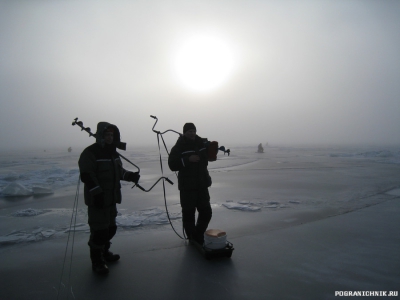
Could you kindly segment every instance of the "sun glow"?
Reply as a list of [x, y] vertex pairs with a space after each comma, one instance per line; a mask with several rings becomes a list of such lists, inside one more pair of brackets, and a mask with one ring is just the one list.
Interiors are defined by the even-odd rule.
[[232, 74], [235, 66], [235, 61], [233, 52], [231, 47], [221, 39], [210, 36], [197, 36], [187, 40], [180, 48], [176, 55], [174, 62], [174, 68], [179, 82], [188, 89], [198, 92], [208, 92], [215, 89], [225, 83]]

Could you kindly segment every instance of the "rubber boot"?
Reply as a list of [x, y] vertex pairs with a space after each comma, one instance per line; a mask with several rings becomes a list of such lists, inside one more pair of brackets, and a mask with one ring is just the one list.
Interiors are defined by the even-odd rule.
[[196, 242], [203, 246], [204, 242], [204, 234], [207, 229], [207, 228], [212, 216], [212, 211], [210, 206], [204, 206], [206, 207], [198, 208], [198, 212], [199, 212], [195, 228], [195, 236]]
[[112, 243], [110, 242], [109, 242], [105, 244], [104, 257], [104, 259], [108, 262], [114, 262], [119, 260], [120, 259], [120, 255], [119, 254], [115, 254], [109, 251], [109, 249]]
[[97, 273], [103, 275], [108, 274], [109, 272], [109, 270], [104, 260], [103, 255], [103, 250], [101, 249], [90, 249], [90, 255], [92, 263], [92, 270]]
[[203, 246], [204, 242], [204, 233], [198, 232], [196, 230], [196, 234], [194, 236], [194, 241], [198, 244], [202, 246]]

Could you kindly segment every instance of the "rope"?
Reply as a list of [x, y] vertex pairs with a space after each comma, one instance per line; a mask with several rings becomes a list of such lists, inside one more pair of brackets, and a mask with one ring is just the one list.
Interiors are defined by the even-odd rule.
[[[57, 299], [59, 299], [60, 292], [62, 281], [62, 279], [66, 262], [67, 255], [69, 242], [71, 234], [71, 229], [73, 225], [72, 243], [71, 246], [70, 264], [68, 278], [67, 287], [70, 286], [72, 269], [72, 263], [73, 253], [75, 234], [76, 221], [78, 205], [79, 195], [79, 190], [81, 178], [79, 176], [76, 193], [72, 211], [67, 242], [64, 255], [63, 264], [61, 272], [59, 284], [57, 292]], [[71, 287], [71, 293], [75, 299], [72, 290], [72, 285]], [[67, 300], [69, 297], [69, 292], [67, 295]]]

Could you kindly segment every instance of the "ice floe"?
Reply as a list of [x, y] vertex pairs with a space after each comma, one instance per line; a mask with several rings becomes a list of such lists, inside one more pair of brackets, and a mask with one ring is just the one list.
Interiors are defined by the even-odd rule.
[[[153, 208], [134, 212], [132, 214], [122, 215], [117, 216], [116, 221], [118, 226], [123, 227], [135, 227], [149, 225], [159, 225], [168, 224], [169, 222], [167, 213], [165, 211], [158, 208]], [[169, 219], [173, 220], [181, 218], [181, 213], [173, 213], [169, 212]]]
[[224, 203], [221, 205], [229, 209], [233, 209], [243, 211], [260, 211], [261, 209], [261, 207], [255, 206], [248, 204], [244, 204], [228, 202], [229, 203]]
[[278, 205], [276, 204], [271, 204], [269, 205], [265, 205], [262, 207], [267, 208], [278, 208]]
[[291, 206], [287, 204], [299, 204], [302, 202], [295, 200], [291, 200], [286, 203], [282, 203], [277, 201], [272, 201], [253, 199], [255, 200], [241, 200], [236, 203], [235, 204], [233, 200], [226, 200], [226, 202], [221, 205], [226, 208], [231, 209], [245, 211], [259, 211], [263, 209], [278, 209], [287, 208]]
[[44, 213], [48, 211], [44, 210], [41, 210], [29, 208], [28, 209], [20, 210], [14, 213], [12, 213], [12, 216], [19, 217], [27, 217], [36, 216]]
[[[87, 223], [80, 222], [75, 224], [66, 224], [59, 226], [56, 228], [48, 228], [42, 227], [30, 230], [15, 230], [4, 236], [0, 236], [0, 244], [11, 244], [15, 243], [39, 241], [55, 236], [64, 236], [70, 232], [78, 232], [89, 233], [90, 229]], [[164, 225], [169, 223], [168, 216], [165, 210], [158, 208], [151, 208], [126, 214], [119, 214], [116, 219], [118, 227], [127, 230], [141, 226]], [[66, 223], [72, 213], [72, 209], [52, 209], [42, 210], [29, 208], [27, 209], [19, 210], [11, 214], [12, 217], [35, 217], [45, 213], [52, 214], [57, 214], [59, 220], [64, 215]], [[172, 220], [176, 220], [181, 218], [181, 213], [175, 213], [169, 212], [169, 218]], [[83, 211], [79, 210], [78, 214], [82, 216]], [[52, 227], [50, 222], [46, 226]]]
[[22, 242], [30, 242], [39, 241], [50, 237], [57, 233], [55, 230], [49, 229], [39, 228], [32, 231], [33, 232], [21, 231], [14, 231], [5, 236], [0, 236], [0, 245], [3, 244], [12, 244]]
[[72, 231], [78, 232], [76, 231], [85, 232], [90, 232], [90, 229], [88, 224], [86, 223], [79, 223], [72, 226], [70, 227], [72, 228], [67, 228], [64, 232], [66, 233]]
[[1, 191], [1, 195], [9, 197], [16, 196], [28, 196], [33, 194], [33, 192], [21, 184], [14, 182], [13, 182], [9, 184]]
[[55, 234], [57, 232], [54, 230], [49, 229], [47, 230], [42, 230], [41, 229], [40, 234], [42, 234], [43, 237], [47, 238]]
[[8, 184], [5, 188], [1, 190], [0, 194], [4, 196], [5, 197], [18, 197], [36, 195], [43, 195], [52, 194], [54, 193], [52, 189], [50, 188], [45, 187], [41, 186], [34, 186], [30, 189], [25, 186], [21, 184], [16, 182], [11, 182], [13, 183]]
[[245, 205], [246, 205], [250, 204], [250, 201], [246, 200], [242, 200], [237, 202], [240, 204]]

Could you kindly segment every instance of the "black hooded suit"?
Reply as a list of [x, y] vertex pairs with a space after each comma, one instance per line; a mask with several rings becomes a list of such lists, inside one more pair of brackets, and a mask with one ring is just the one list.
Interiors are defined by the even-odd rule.
[[[79, 166], [81, 179], [84, 184], [84, 193], [85, 203], [88, 207], [88, 221], [91, 231], [89, 242], [90, 249], [93, 250], [91, 256], [94, 252], [97, 259], [103, 251], [108, 251], [110, 245], [110, 241], [117, 231], [116, 219], [117, 213], [116, 203], [120, 204], [122, 200], [120, 180], [131, 181], [138, 177], [137, 173], [130, 172], [124, 169], [119, 155], [116, 151], [116, 147], [125, 150], [125, 144], [120, 142], [120, 134], [119, 129], [115, 125], [105, 122], [101, 122], [97, 124], [96, 142], [84, 149], [79, 159]], [[108, 129], [113, 129], [114, 137], [112, 145], [106, 144], [103, 137], [104, 133]]]
[[[208, 163], [207, 144], [207, 140], [203, 139], [196, 135], [195, 140], [191, 140], [182, 135], [171, 150], [168, 162], [169, 166], [172, 171], [178, 171], [178, 187], [180, 191], [180, 201], [182, 209], [182, 220], [186, 235], [189, 239], [193, 239], [202, 245], [204, 241], [204, 234], [211, 219], [212, 213], [208, 188], [211, 184], [211, 178], [207, 169]], [[190, 162], [188, 158], [192, 155], [198, 155], [201, 159], [197, 162]], [[197, 223], [195, 220], [195, 214], [197, 208], [198, 216]]]

